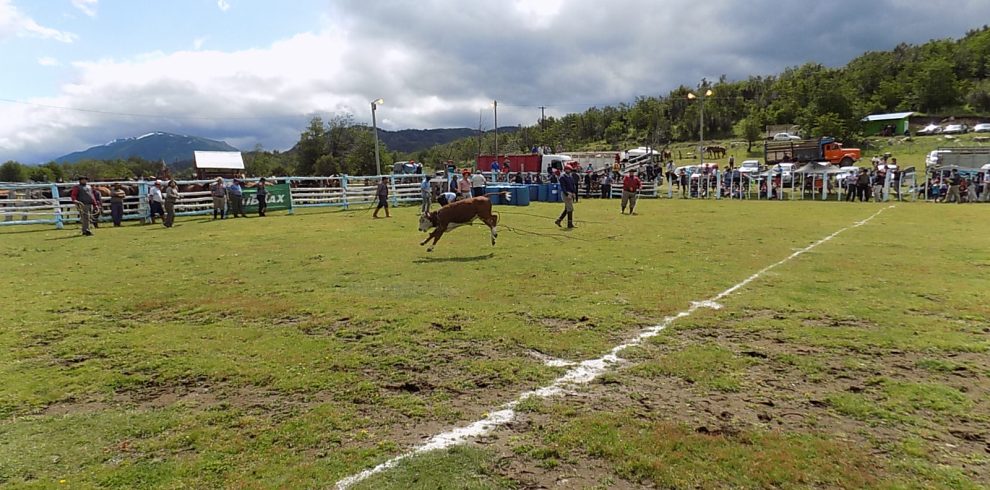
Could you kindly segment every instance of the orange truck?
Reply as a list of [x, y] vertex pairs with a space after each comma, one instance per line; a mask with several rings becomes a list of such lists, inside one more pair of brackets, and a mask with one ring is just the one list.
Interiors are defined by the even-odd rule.
[[851, 166], [861, 159], [861, 151], [857, 148], [845, 148], [833, 138], [828, 137], [817, 140], [785, 141], [769, 141], [765, 143], [765, 161], [769, 165], [785, 162], [824, 162], [844, 166]]

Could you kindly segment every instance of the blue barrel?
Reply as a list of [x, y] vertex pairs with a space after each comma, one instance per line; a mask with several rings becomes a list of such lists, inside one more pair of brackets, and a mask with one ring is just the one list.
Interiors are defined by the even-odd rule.
[[530, 203], [530, 196], [529, 187], [525, 185], [517, 185], [511, 187], [511, 194], [512, 198], [509, 204], [517, 206], [528, 206]]
[[485, 192], [487, 196], [491, 201], [493, 205], [497, 205], [502, 204], [502, 197], [498, 194], [503, 188], [496, 186], [485, 186]]
[[549, 184], [539, 184], [538, 196], [537, 201], [545, 202], [549, 200]]
[[553, 202], [563, 202], [563, 196], [560, 190], [560, 184], [549, 184], [549, 194], [548, 201]]
[[539, 200], [539, 191], [540, 185], [536, 184], [528, 184], [529, 196], [529, 201], [534, 202]]

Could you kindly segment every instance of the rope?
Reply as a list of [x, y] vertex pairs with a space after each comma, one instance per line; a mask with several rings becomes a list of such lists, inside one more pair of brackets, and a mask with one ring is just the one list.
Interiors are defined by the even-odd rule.
[[582, 237], [562, 234], [558, 233], [549, 233], [537, 232], [529, 230], [515, 228], [510, 226], [502, 225], [503, 228], [511, 232], [524, 236], [536, 236], [554, 239], [559, 241], [565, 239], [587, 242], [597, 242], [607, 240], [614, 240], [622, 235], [612, 235], [603, 237], [596, 239], [590, 239]]

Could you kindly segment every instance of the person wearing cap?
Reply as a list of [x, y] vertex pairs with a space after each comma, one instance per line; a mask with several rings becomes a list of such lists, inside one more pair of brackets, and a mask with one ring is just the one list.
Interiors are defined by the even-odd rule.
[[164, 198], [162, 190], [162, 183], [160, 180], [156, 180], [153, 186], [149, 189], [148, 198], [151, 223], [155, 225], [155, 219], [156, 215], [161, 217], [165, 225]]
[[563, 195], [564, 209], [559, 218], [554, 222], [559, 228], [563, 219], [567, 217], [567, 228], [572, 229], [575, 227], [573, 223], [573, 208], [574, 198], [577, 193], [577, 184], [573, 175], [573, 169], [569, 164], [564, 167], [565, 173], [559, 179], [559, 184]]
[[169, 180], [165, 190], [164, 211], [165, 209], [164, 226], [169, 228], [173, 226], [175, 217], [175, 207], [176, 203], [180, 197], [176, 181], [174, 180]]
[[425, 174], [420, 184], [421, 198], [421, 213], [428, 213], [432, 202], [432, 188], [429, 176]]
[[642, 187], [642, 183], [634, 169], [630, 169], [623, 180], [623, 186], [621, 200], [621, 207], [620, 214], [624, 214], [628, 203], [629, 206], [630, 215], [635, 214], [634, 210], [638, 197], [638, 193]]
[[90, 226], [93, 219], [93, 207], [100, 201], [100, 197], [96, 190], [88, 182], [88, 177], [81, 175], [78, 179], [78, 184], [73, 187], [70, 192], [71, 200], [76, 205], [78, 212], [83, 236], [91, 236]]
[[219, 213], [220, 219], [225, 219], [226, 201], [226, 188], [224, 185], [222, 177], [217, 177], [215, 182], [211, 186], [210, 190], [213, 202], [213, 220], [216, 220]]
[[239, 179], [235, 178], [227, 189], [228, 201], [230, 209], [228, 213], [235, 218], [239, 215], [242, 217], [246, 217], [243, 210], [242, 188]]
[[256, 197], [258, 204], [258, 209], [259, 217], [265, 217], [267, 208], [267, 181], [263, 176], [259, 181], [257, 186]]
[[474, 174], [470, 177], [471, 185], [471, 193], [472, 197], [477, 197], [481, 196], [485, 194], [485, 187], [487, 183], [484, 176], [479, 169], [475, 169]]
[[114, 227], [120, 227], [124, 212], [124, 201], [126, 197], [126, 193], [123, 189], [120, 183], [115, 183], [112, 188], [110, 205], [111, 217]]

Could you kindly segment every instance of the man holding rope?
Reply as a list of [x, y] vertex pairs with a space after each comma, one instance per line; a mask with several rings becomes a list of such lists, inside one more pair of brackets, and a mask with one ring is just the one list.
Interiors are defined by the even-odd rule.
[[634, 210], [638, 197], [638, 193], [642, 186], [642, 182], [636, 174], [635, 169], [630, 169], [627, 175], [623, 180], [623, 186], [621, 200], [621, 209], [620, 214], [624, 214], [627, 204], [629, 205], [630, 216], [631, 215], [635, 214]]

